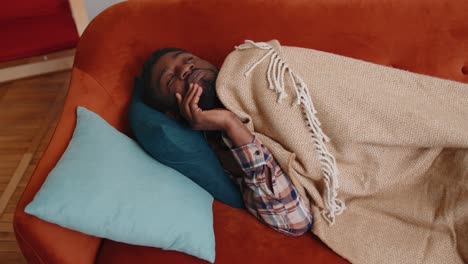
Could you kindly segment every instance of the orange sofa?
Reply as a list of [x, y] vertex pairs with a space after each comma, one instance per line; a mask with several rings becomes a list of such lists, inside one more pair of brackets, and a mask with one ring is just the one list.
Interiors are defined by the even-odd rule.
[[[60, 227], [24, 213], [24, 208], [32, 199], [66, 148], [75, 126], [75, 107], [81, 105], [99, 114], [119, 130], [130, 135], [127, 112], [134, 76], [139, 74], [143, 61], [154, 49], [167, 46], [174, 46], [188, 49], [220, 67], [225, 56], [245, 39], [264, 41], [276, 38], [284, 45], [308, 47], [420, 73], [468, 83], [468, 2], [464, 0], [433, 0], [394, 1], [332, 0], [300, 0], [278, 1], [261, 0], [219, 1], [214, 0], [194, 1], [171, 0], [163, 1], [135, 1], [121, 3], [108, 9], [91, 22], [78, 44], [69, 91], [60, 121], [48, 148], [35, 171], [18, 205], [15, 215], [14, 228], [17, 239], [23, 253], [30, 263], [140, 263], [203, 263], [203, 261], [182, 253], [120, 243], [87, 235]], [[263, 225], [243, 210], [235, 209], [215, 201], [213, 206], [216, 243], [216, 263], [348, 263], [311, 234], [298, 237], [289, 237], [276, 232]]]

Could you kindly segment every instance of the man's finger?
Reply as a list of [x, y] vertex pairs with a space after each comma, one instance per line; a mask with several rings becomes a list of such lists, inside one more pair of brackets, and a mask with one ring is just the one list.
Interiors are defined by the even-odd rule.
[[179, 110], [182, 110], [183, 108], [183, 103], [184, 99], [180, 93], [176, 93], [176, 99], [178, 104]]
[[192, 119], [192, 115], [190, 107], [190, 103], [196, 91], [196, 90], [192, 84], [189, 89], [190, 89], [184, 99], [183, 106], [186, 112], [186, 113], [190, 119]]
[[182, 103], [182, 98], [180, 94], [179, 93], [175, 93], [177, 94], [175, 95], [177, 100], [177, 102], [179, 105], [179, 107]]
[[183, 99], [181, 94], [177, 93], [176, 92], [176, 96], [175, 94], [177, 100], [179, 112], [181, 115], [182, 116], [187, 119], [188, 117], [184, 110]]
[[191, 83], [189, 89], [187, 92], [184, 98], [184, 105], [189, 103], [193, 95], [194, 91], [194, 87]]
[[192, 111], [194, 112], [200, 109], [198, 105], [201, 95], [203, 91], [203, 90], [200, 86], [196, 85], [195, 88], [195, 94], [190, 104]]

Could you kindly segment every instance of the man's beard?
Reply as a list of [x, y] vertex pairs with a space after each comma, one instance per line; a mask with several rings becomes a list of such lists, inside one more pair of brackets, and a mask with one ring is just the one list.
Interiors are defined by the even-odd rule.
[[216, 91], [215, 84], [216, 86], [216, 77], [209, 80], [206, 80], [202, 78], [199, 82], [199, 85], [203, 88], [203, 92], [200, 97], [200, 99], [198, 105], [202, 110], [210, 110], [216, 108], [222, 107], [222, 105], [217, 96]]

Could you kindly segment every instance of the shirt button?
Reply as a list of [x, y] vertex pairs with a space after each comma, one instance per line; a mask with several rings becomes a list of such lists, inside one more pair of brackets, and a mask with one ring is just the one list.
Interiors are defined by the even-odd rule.
[[260, 151], [258, 149], [257, 152], [256, 150], [254, 154], [258, 156], [259, 154], [260, 156]]

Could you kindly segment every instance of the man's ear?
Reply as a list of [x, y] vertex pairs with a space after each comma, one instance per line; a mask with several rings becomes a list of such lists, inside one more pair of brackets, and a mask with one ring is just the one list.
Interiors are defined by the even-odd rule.
[[181, 120], [179, 119], [181, 118], [179, 114], [175, 114], [169, 111], [166, 111], [165, 114], [173, 119], [177, 120]]

